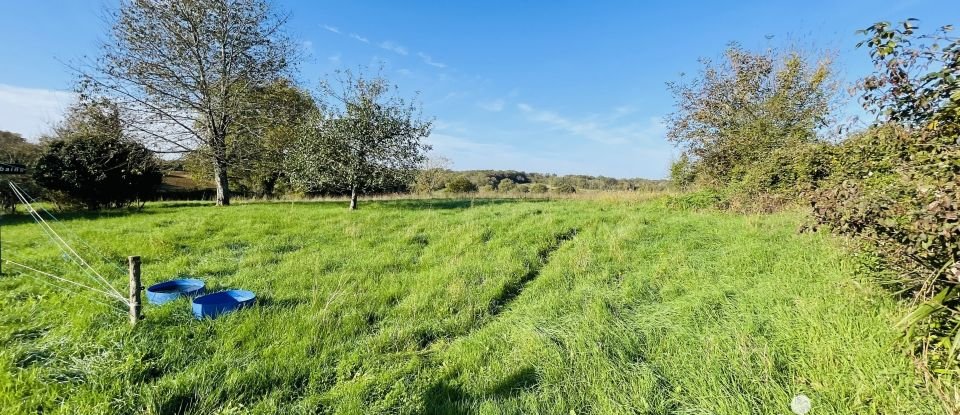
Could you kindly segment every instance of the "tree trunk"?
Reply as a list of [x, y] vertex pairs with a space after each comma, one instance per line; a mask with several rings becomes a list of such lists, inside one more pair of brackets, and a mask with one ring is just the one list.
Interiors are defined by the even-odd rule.
[[230, 203], [230, 195], [227, 172], [227, 164], [224, 158], [218, 157], [214, 157], [214, 173], [216, 189], [216, 206], [228, 206]]
[[349, 209], [354, 211], [357, 207], [357, 192], [356, 185], [352, 185], [351, 188], [351, 196]]

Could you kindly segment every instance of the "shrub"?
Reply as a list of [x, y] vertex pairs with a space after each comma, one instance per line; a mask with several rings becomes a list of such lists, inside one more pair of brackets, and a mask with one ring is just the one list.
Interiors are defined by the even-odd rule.
[[515, 182], [509, 178], [505, 178], [500, 180], [498, 184], [497, 189], [502, 192], [511, 192], [515, 190], [517, 186]]
[[460, 193], [477, 192], [477, 186], [467, 178], [463, 176], [458, 176], [447, 182], [446, 186], [446, 190], [451, 193]]
[[495, 190], [493, 186], [488, 184], [487, 185], [483, 185], [479, 187], [479, 191], [483, 193], [487, 193], [494, 192]]
[[529, 189], [531, 193], [541, 194], [546, 193], [547, 193], [548, 189], [548, 188], [545, 184], [541, 183], [535, 183], [531, 185]]
[[528, 184], [518, 184], [516, 190], [520, 193], [529, 193], [530, 191], [530, 185]]
[[960, 372], [956, 362], [960, 345], [960, 292], [957, 288], [960, 281], [960, 161], [960, 82], [960, 38], [946, 36], [947, 28], [933, 35], [916, 36], [914, 21], [910, 20], [897, 26], [879, 22], [863, 31], [878, 72], [860, 82], [861, 100], [867, 109], [879, 115], [880, 125], [841, 144], [832, 165], [833, 175], [827, 184], [811, 195], [815, 220], [837, 233], [853, 237], [865, 247], [879, 255], [887, 267], [897, 271], [899, 276], [894, 282], [898, 292], [912, 293], [920, 305], [898, 323], [901, 328], [910, 328], [917, 354], [928, 360], [921, 367], [929, 367], [943, 379], [953, 383]]
[[66, 196], [68, 202], [85, 206], [89, 209], [104, 207], [122, 207], [135, 200], [144, 200], [153, 195], [160, 183], [162, 176], [158, 163], [153, 154], [140, 144], [127, 140], [105, 137], [76, 137], [49, 142], [34, 167], [33, 178], [38, 184], [50, 190], [59, 192]]

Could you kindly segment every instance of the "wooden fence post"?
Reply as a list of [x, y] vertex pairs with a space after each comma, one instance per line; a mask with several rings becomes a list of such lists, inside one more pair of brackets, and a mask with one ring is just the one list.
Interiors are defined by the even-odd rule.
[[141, 261], [139, 256], [128, 256], [129, 274], [129, 313], [131, 325], [136, 325], [139, 320], [143, 318], [142, 313], [141, 292], [143, 288], [141, 282], [141, 271], [140, 269]]

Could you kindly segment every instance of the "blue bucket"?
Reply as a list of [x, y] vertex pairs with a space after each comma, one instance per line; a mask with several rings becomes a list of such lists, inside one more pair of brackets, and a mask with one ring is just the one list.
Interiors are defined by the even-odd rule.
[[228, 290], [197, 297], [193, 299], [192, 306], [193, 313], [196, 318], [201, 319], [205, 317], [210, 318], [215, 318], [220, 315], [238, 309], [250, 306], [255, 302], [256, 297], [253, 292], [245, 290]]
[[155, 284], [147, 288], [146, 295], [149, 303], [158, 305], [173, 301], [182, 296], [192, 297], [204, 294], [205, 290], [205, 283], [197, 279], [188, 278], [186, 279], [176, 279]]

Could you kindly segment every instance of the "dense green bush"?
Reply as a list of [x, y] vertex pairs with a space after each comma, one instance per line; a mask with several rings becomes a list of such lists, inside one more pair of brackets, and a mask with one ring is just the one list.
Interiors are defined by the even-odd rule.
[[63, 194], [68, 202], [82, 205], [90, 209], [96, 209], [102, 207], [122, 207], [136, 200], [145, 200], [151, 197], [160, 183], [162, 176], [159, 166], [152, 153], [141, 145], [131, 141], [92, 137], [77, 137], [48, 143], [36, 164], [33, 175], [36, 182], [47, 189]]
[[511, 192], [516, 190], [517, 184], [512, 180], [508, 178], [504, 178], [499, 182], [497, 186], [497, 190], [504, 192]]
[[477, 192], [477, 186], [467, 178], [463, 176], [458, 176], [447, 182], [446, 187], [447, 192], [454, 193], [460, 193]]
[[162, 180], [160, 165], [154, 154], [142, 145], [125, 137], [118, 111], [110, 102], [74, 107], [65, 122], [57, 128], [57, 137], [47, 142], [36, 163], [32, 176], [36, 183], [51, 191], [57, 192], [65, 197], [65, 201], [92, 209], [125, 206], [135, 200], [145, 200], [153, 195]]
[[535, 183], [531, 184], [529, 189], [531, 193], [540, 194], [547, 193], [548, 189], [548, 188], [545, 184], [539, 183]]

